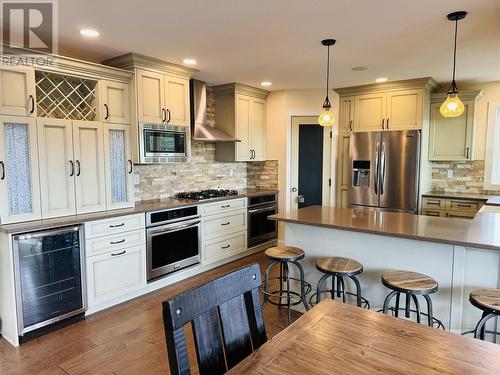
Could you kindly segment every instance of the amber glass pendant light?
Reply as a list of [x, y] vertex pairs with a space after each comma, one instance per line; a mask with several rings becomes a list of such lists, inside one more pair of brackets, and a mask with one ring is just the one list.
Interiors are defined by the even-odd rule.
[[457, 38], [457, 32], [458, 20], [464, 19], [468, 12], [462, 11], [457, 11], [459, 12], [454, 12], [447, 15], [448, 20], [455, 22], [454, 46], [453, 69], [453, 76], [451, 84], [447, 94], [447, 98], [443, 103], [440, 108], [440, 113], [445, 117], [459, 117], [463, 113], [464, 109], [464, 105], [458, 96], [458, 91], [455, 80], [456, 62]]
[[332, 126], [335, 120], [333, 113], [331, 109], [331, 103], [328, 96], [329, 92], [330, 60], [330, 46], [332, 46], [336, 43], [336, 39], [326, 39], [321, 42], [323, 46], [327, 46], [327, 61], [326, 84], [326, 97], [323, 103], [323, 109], [318, 119], [318, 123], [322, 126]]

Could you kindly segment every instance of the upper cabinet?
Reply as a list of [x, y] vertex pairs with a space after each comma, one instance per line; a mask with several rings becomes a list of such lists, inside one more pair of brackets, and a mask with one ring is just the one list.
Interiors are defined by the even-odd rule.
[[431, 109], [429, 139], [429, 160], [434, 161], [464, 161], [473, 160], [473, 138], [476, 102], [485, 93], [481, 91], [471, 91], [469, 92], [460, 92], [459, 96], [464, 104], [465, 109], [461, 116], [453, 118], [447, 118], [442, 116], [440, 112], [440, 107], [446, 98], [446, 94], [433, 94], [431, 97]]
[[430, 78], [422, 78], [403, 81], [374, 84], [363, 86], [343, 88], [334, 90], [340, 95], [340, 104], [339, 127], [341, 133], [375, 131], [407, 130], [422, 129], [424, 104], [429, 97], [430, 93], [436, 90], [438, 86], [435, 81]]
[[240, 142], [225, 142], [216, 144], [216, 159], [220, 161], [264, 161], [266, 158], [266, 100], [269, 93], [268, 91], [237, 83], [216, 86], [212, 88], [215, 96], [216, 116], [216, 127], [225, 133], [230, 135], [240, 140]]
[[166, 123], [174, 125], [181, 125], [190, 126], [190, 104], [189, 83], [189, 79], [170, 74], [165, 74], [165, 106], [167, 113]]
[[0, 115], [6, 115], [29, 116], [36, 116], [36, 103], [35, 82], [34, 69], [29, 67], [17, 68], [6, 68], [2, 67], [0, 70]]
[[101, 121], [107, 123], [126, 124], [130, 124], [130, 93], [129, 89], [131, 85], [113, 81], [103, 80], [99, 82], [99, 86], [101, 101]]

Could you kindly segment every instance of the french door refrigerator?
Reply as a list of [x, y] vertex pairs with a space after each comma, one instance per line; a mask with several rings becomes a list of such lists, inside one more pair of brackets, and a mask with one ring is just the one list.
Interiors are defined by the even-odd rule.
[[361, 132], [352, 134], [350, 140], [350, 151], [351, 181], [349, 192], [349, 207], [371, 207], [391, 211], [402, 211], [418, 213], [418, 195], [420, 144], [421, 135], [419, 130], [403, 131]]

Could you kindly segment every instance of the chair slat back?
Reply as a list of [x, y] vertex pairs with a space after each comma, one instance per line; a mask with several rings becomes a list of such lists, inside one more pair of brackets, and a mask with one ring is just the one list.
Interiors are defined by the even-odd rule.
[[198, 364], [198, 368], [201, 374], [220, 374], [225, 372], [262, 345], [267, 339], [260, 304], [258, 288], [261, 284], [260, 270], [257, 263], [226, 274], [219, 278], [185, 292], [163, 303], [163, 316], [169, 363], [172, 374], [190, 374], [189, 365], [184, 333], [184, 327], [188, 322], [192, 324]]

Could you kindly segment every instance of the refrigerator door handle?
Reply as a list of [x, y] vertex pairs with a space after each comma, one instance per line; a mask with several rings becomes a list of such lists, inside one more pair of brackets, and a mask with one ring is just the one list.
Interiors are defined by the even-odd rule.
[[381, 181], [380, 186], [380, 195], [384, 194], [385, 179], [386, 169], [386, 146], [385, 142], [382, 142], [382, 146], [380, 154], [380, 177]]
[[377, 140], [375, 150], [375, 164], [374, 183], [374, 191], [377, 196], [378, 194], [378, 190], [379, 178], [378, 180], [379, 172], [379, 152], [380, 144]]

